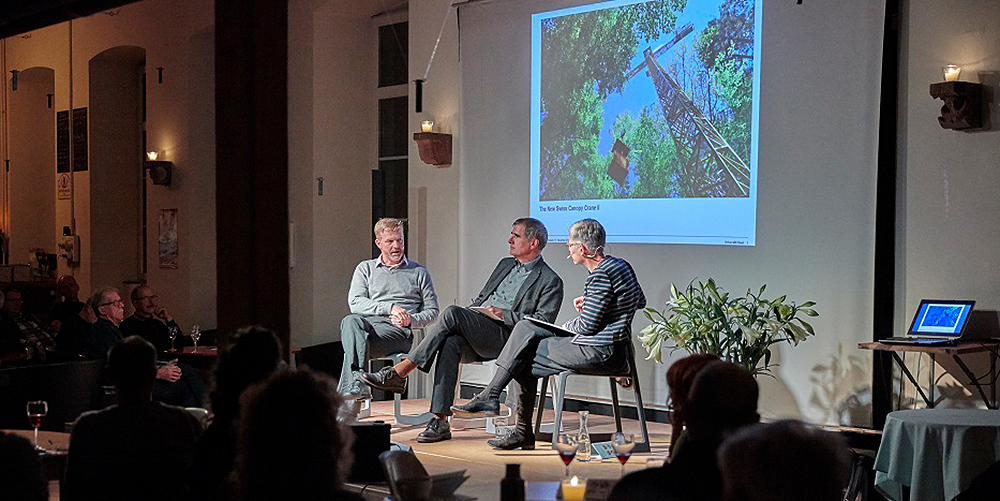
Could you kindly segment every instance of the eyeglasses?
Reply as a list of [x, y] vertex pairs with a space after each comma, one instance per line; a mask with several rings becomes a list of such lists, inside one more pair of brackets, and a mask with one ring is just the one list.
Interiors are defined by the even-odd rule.
[[98, 306], [104, 307], [102, 306], [114, 305], [122, 307], [124, 307], [124, 301], [121, 299], [119, 299], [114, 301], [103, 303]]
[[567, 249], [571, 249], [574, 246], [580, 246], [584, 245], [582, 243], [574, 242], [567, 242], [566, 245]]

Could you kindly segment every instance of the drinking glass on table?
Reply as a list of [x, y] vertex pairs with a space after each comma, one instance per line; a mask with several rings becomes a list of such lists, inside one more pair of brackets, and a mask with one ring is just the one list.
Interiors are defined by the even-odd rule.
[[168, 327], [168, 335], [171, 342], [171, 346], [170, 351], [175, 351], [175, 340], [178, 336], [179, 331], [179, 327], [173, 326]]
[[192, 325], [190, 335], [194, 345], [194, 351], [197, 351], [197, 343], [199, 338], [201, 334], [199, 325], [195, 324], [196, 325]]
[[47, 402], [42, 400], [30, 401], [26, 403], [26, 412], [30, 423], [34, 430], [34, 445], [36, 450], [44, 450], [38, 444], [38, 430], [41, 424], [42, 419], [47, 413]]
[[555, 441], [556, 447], [565, 466], [564, 476], [569, 478], [569, 466], [577, 453], [578, 443], [576, 436], [566, 433], [557, 434]]
[[621, 432], [616, 432], [612, 437], [612, 445], [617, 457], [621, 464], [620, 478], [624, 476], [624, 467], [631, 455], [635, 444], [634, 439], [634, 435], [630, 433], [626, 434]]

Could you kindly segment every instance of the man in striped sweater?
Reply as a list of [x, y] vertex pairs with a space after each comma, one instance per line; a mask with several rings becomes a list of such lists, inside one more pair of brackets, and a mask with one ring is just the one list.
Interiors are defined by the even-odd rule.
[[617, 372], [627, 365], [627, 343], [631, 343], [631, 323], [637, 309], [645, 307], [646, 301], [633, 269], [626, 261], [603, 253], [606, 235], [600, 223], [592, 218], [575, 222], [570, 228], [567, 247], [574, 264], [585, 266], [590, 273], [585, 283], [584, 295], [574, 299], [573, 303], [580, 315], [557, 329], [527, 320], [517, 322], [497, 361], [497, 372], [487, 387], [466, 404], [452, 407], [454, 414], [460, 417], [475, 417], [497, 415], [499, 411], [499, 394], [512, 379], [521, 385], [515, 432], [505, 438], [488, 441], [496, 449], [534, 449], [534, 437], [531, 422], [534, 406], [537, 378], [552, 375], [568, 369], [592, 372]]

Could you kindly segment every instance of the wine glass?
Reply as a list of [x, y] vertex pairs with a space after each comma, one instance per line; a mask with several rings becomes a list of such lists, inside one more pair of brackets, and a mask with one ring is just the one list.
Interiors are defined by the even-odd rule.
[[44, 450], [38, 444], [38, 430], [41, 424], [42, 419], [47, 413], [47, 402], [42, 400], [30, 401], [26, 403], [26, 412], [30, 423], [34, 430], [34, 445], [36, 450]]
[[621, 472], [620, 477], [624, 477], [624, 467], [631, 455], [635, 444], [634, 439], [634, 435], [630, 433], [626, 434], [621, 432], [616, 432], [612, 437], [612, 445], [617, 457], [621, 464]]
[[195, 324], [191, 328], [190, 336], [194, 344], [194, 351], [197, 351], [197, 343], [199, 338], [201, 334], [199, 325]]
[[576, 436], [567, 433], [557, 434], [555, 445], [565, 466], [565, 477], [569, 477], [569, 466], [577, 453], [578, 443]]
[[178, 327], [173, 326], [168, 328], [168, 334], [171, 342], [171, 346], [170, 351], [175, 351], [175, 339], [177, 338], [179, 329]]

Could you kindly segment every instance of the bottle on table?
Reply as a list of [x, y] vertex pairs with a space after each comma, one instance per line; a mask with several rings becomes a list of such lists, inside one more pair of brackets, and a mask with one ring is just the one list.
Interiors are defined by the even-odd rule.
[[589, 411], [579, 411], [580, 423], [580, 427], [577, 440], [578, 444], [576, 460], [585, 462], [591, 460], [591, 442], [588, 424]]
[[508, 463], [506, 466], [506, 476], [501, 480], [500, 491], [500, 501], [525, 501], [525, 484], [520, 475], [520, 464], [514, 463]]

